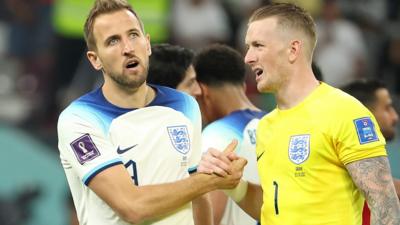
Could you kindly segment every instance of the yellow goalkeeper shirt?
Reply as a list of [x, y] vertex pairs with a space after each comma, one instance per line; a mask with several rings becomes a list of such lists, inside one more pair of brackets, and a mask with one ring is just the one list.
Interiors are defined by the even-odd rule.
[[386, 156], [385, 142], [373, 114], [353, 97], [322, 82], [302, 103], [288, 110], [282, 110], [276, 109], [264, 117], [259, 124], [257, 134], [257, 156], [259, 173], [263, 190], [263, 204], [261, 212], [261, 223], [267, 225], [361, 225], [361, 215], [364, 199], [361, 192], [356, 187], [346, 169], [345, 165], [355, 161], [378, 156]]

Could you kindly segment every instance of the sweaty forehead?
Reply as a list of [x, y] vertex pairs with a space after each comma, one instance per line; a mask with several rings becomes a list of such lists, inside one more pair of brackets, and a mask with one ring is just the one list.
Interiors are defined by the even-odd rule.
[[248, 42], [251, 42], [261, 38], [264, 36], [269, 35], [273, 32], [276, 32], [277, 23], [277, 19], [273, 17], [270, 17], [258, 20], [249, 23], [246, 35], [246, 43], [249, 44]]
[[278, 18], [276, 17], [268, 17], [264, 18], [252, 21], [253, 22], [249, 22], [249, 29], [250, 27], [259, 28], [269, 29], [271, 30], [276, 28], [278, 23]]
[[133, 13], [127, 10], [120, 10], [108, 13], [100, 15], [95, 19], [93, 26], [93, 31], [94, 35], [98, 40], [102, 40], [110, 36], [122, 33], [134, 29], [141, 30], [139, 21]]

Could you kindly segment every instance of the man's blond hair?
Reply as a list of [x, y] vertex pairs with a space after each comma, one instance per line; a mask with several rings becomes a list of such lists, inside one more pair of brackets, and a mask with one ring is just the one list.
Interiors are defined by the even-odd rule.
[[273, 3], [262, 7], [256, 10], [249, 19], [249, 23], [271, 17], [276, 17], [277, 21], [278, 27], [284, 29], [291, 29], [299, 31], [303, 33], [308, 39], [309, 48], [307, 50], [307, 55], [311, 61], [312, 56], [316, 43], [316, 30], [315, 23], [313, 19], [310, 14], [300, 7], [293, 4], [287, 3]]

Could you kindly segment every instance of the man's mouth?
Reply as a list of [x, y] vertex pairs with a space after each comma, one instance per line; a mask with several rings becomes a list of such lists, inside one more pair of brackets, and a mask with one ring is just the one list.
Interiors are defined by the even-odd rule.
[[254, 70], [254, 72], [256, 76], [260, 76], [263, 72], [263, 70], [259, 68], [258, 68]]
[[129, 69], [137, 67], [139, 64], [139, 62], [135, 60], [134, 60], [132, 61], [131, 61], [126, 64], [126, 68]]

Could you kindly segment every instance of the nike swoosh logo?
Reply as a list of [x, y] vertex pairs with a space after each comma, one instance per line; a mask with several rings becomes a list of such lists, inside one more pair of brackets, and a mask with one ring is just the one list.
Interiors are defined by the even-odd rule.
[[122, 149], [121, 149], [119, 145], [117, 151], [118, 154], [122, 154], [133, 148], [137, 146], [139, 144], [137, 144], [133, 145], [133, 146]]
[[258, 156], [257, 157], [257, 161], [261, 158], [265, 151], [263, 152]]

